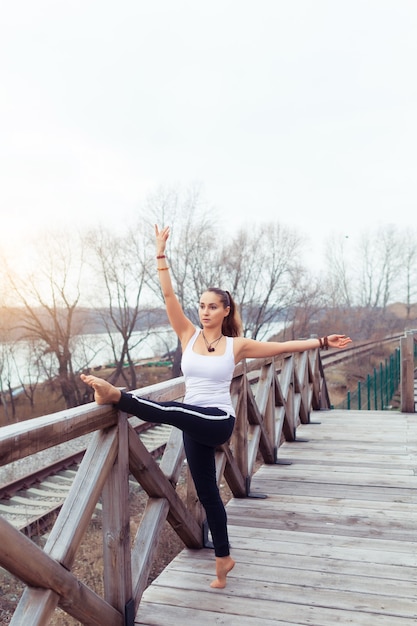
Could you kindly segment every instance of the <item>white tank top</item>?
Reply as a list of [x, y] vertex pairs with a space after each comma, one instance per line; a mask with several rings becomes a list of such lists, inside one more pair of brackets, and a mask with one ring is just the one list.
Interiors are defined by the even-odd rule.
[[182, 371], [184, 375], [186, 392], [184, 399], [184, 403], [205, 407], [216, 407], [231, 415], [235, 415], [230, 394], [230, 386], [235, 366], [233, 348], [233, 337], [226, 337], [226, 349], [224, 354], [219, 356], [207, 356], [198, 354], [193, 351], [194, 344], [201, 331], [198, 328], [188, 343], [182, 357]]

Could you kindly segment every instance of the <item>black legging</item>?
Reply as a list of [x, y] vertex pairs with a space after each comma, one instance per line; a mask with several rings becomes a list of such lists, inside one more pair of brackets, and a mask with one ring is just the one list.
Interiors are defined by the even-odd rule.
[[[199, 499], [206, 512], [208, 525], [211, 532], [216, 557], [223, 557], [229, 555], [229, 545], [226, 512], [217, 486], [215, 462], [215, 448], [228, 440], [232, 433], [235, 421], [234, 417], [217, 408], [207, 408], [176, 402], [167, 402], [157, 403], [122, 391], [122, 396], [116, 407], [120, 410], [138, 417], [145, 421], [172, 425], [182, 430], [184, 445], [188, 463], [196, 488]], [[215, 417], [225, 416], [225, 419], [210, 419], [210, 416]]]

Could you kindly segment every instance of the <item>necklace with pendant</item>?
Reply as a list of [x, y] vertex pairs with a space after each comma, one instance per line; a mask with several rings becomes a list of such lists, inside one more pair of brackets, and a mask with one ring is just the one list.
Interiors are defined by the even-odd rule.
[[222, 333], [216, 340], [215, 340], [209, 343], [206, 338], [203, 331], [201, 331], [202, 333], [203, 338], [207, 348], [208, 352], [210, 352], [210, 353], [215, 351], [215, 346], [216, 348], [218, 344], [223, 335]]

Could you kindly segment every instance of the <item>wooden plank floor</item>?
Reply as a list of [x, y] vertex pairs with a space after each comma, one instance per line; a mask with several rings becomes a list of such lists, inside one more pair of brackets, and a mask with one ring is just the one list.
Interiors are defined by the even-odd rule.
[[300, 426], [297, 432], [298, 442], [283, 445], [279, 450], [279, 460], [292, 463], [261, 467], [252, 480], [252, 493], [267, 493], [268, 499], [233, 499], [227, 506], [232, 554], [237, 563], [224, 590], [213, 590], [208, 586], [214, 575], [214, 555], [211, 550], [183, 551], [145, 592], [136, 617], [135, 625], [192, 626], [219, 624], [234, 626], [276, 626], [293, 625], [328, 626], [353, 624], [359, 626], [407, 626], [417, 623], [417, 415], [386, 412], [329, 411], [312, 413], [310, 425]]

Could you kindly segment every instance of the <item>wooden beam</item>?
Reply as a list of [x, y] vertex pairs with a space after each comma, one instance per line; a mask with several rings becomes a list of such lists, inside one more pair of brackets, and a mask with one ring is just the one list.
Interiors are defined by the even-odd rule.
[[228, 443], [225, 443], [220, 446], [226, 457], [226, 463], [224, 473], [225, 478], [234, 496], [238, 498], [242, 498], [247, 496], [247, 491], [246, 474], [243, 476]]
[[247, 399], [248, 383], [246, 375], [246, 360], [242, 364], [242, 369], [243, 373], [241, 377], [232, 381], [232, 390], [237, 397], [236, 412], [236, 421], [231, 440], [234, 453], [234, 457], [240, 473], [244, 478], [245, 482], [249, 479], [248, 472], [248, 414]]
[[138, 607], [143, 593], [148, 585], [148, 579], [157, 551], [162, 528], [166, 520], [169, 509], [169, 505], [166, 499], [160, 499], [149, 498], [141, 522], [137, 531], [132, 550], [132, 574], [133, 592], [132, 596], [134, 600], [136, 613]]
[[45, 552], [69, 569], [73, 566], [75, 555], [90, 521], [108, 475], [117, 457], [118, 445], [117, 428], [113, 427], [110, 431], [99, 431], [94, 434], [85, 454], [75, 477], [70, 491], [63, 505], [45, 546]]
[[294, 384], [295, 390], [299, 392], [300, 396], [300, 403], [299, 414], [300, 422], [305, 424], [309, 422], [309, 414], [310, 410], [309, 401], [309, 381], [308, 358], [308, 353], [305, 352], [298, 355], [298, 357], [295, 361], [294, 376]]
[[118, 453], [102, 492], [103, 520], [103, 549], [104, 571], [104, 599], [123, 614], [127, 604], [132, 598], [132, 583], [130, 541], [129, 485], [129, 462], [128, 429], [127, 414], [120, 412], [118, 422]]
[[117, 424], [117, 412], [109, 405], [100, 406], [89, 404], [33, 419], [0, 428], [0, 466], [4, 465], [38, 452], [81, 436]]
[[[270, 364], [262, 367], [258, 387], [256, 394], [256, 402], [251, 403], [251, 409], [250, 414], [256, 413], [256, 406], [258, 409], [258, 414], [262, 417], [262, 421], [257, 420], [262, 430], [262, 434], [260, 442], [261, 452], [266, 463], [271, 463], [275, 462], [274, 444], [275, 440], [275, 401], [276, 399], [274, 386], [275, 372], [275, 364], [273, 360]], [[251, 414], [249, 419], [251, 422]]]
[[401, 375], [401, 412], [408, 413], [415, 413], [414, 392], [414, 335], [410, 332], [400, 339], [400, 345]]
[[294, 389], [293, 383], [294, 375], [294, 355], [285, 359], [279, 378], [279, 384], [281, 392], [285, 400], [285, 406], [286, 410], [284, 418], [283, 428], [283, 432], [287, 441], [294, 441], [296, 434], [296, 417], [295, 412]]
[[[0, 552], [0, 565], [5, 568], [15, 576], [28, 585], [39, 588], [50, 590], [59, 596], [61, 605], [70, 614], [82, 623], [97, 626], [123, 626], [123, 615], [107, 603], [41, 549], [29, 539], [0, 516], [0, 534], [2, 538], [2, 548]], [[13, 619], [15, 625], [36, 626], [44, 626], [45, 622], [35, 621], [41, 618], [36, 608], [37, 604], [37, 594], [41, 593], [38, 589], [30, 603], [21, 604], [15, 612]], [[49, 603], [49, 609], [53, 609], [56, 599]], [[32, 612], [37, 617], [32, 618]]]
[[183, 443], [182, 432], [173, 426], [159, 466], [163, 473], [172, 484], [177, 484], [182, 468], [185, 457], [185, 453]]
[[173, 486], [162, 472], [157, 464], [139, 438], [133, 428], [129, 424], [129, 448], [130, 470], [133, 475], [151, 497], [167, 498], [170, 507], [168, 516], [168, 520], [174, 529], [181, 538], [187, 547], [194, 548], [202, 547], [202, 529], [186, 508], [183, 502], [176, 492]]

